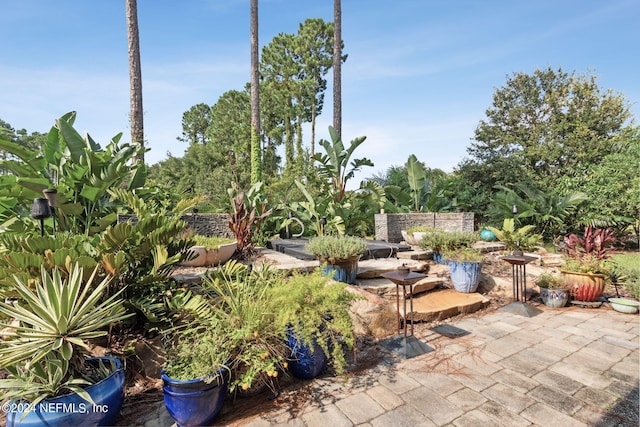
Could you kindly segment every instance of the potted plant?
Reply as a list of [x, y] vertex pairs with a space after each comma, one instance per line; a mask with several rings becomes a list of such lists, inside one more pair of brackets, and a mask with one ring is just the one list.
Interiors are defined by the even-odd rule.
[[445, 263], [444, 253], [471, 246], [477, 239], [475, 233], [462, 232], [458, 231], [454, 232], [449, 232], [441, 230], [424, 235], [419, 245], [424, 249], [429, 249], [433, 251], [433, 258], [436, 263], [441, 264]]
[[542, 273], [539, 277], [536, 283], [540, 289], [540, 297], [545, 305], [551, 308], [557, 308], [564, 307], [568, 301], [569, 297], [569, 291], [562, 277], [551, 273]]
[[298, 378], [308, 379], [316, 377], [322, 373], [327, 366], [331, 366], [338, 374], [343, 373], [347, 364], [344, 354], [345, 348], [353, 348], [355, 341], [352, 320], [349, 312], [352, 302], [358, 297], [347, 289], [347, 284], [327, 278], [319, 269], [309, 274], [295, 273], [286, 280], [278, 281], [269, 294], [276, 310], [277, 323], [287, 327], [287, 342], [289, 349], [289, 371]]
[[447, 252], [444, 255], [449, 269], [451, 280], [456, 291], [466, 293], [475, 292], [479, 284], [483, 258], [480, 250], [469, 247], [465, 247]]
[[[164, 403], [171, 417], [181, 426], [197, 426], [210, 424], [221, 409], [228, 389], [230, 369], [227, 365], [231, 357], [229, 350], [221, 340], [225, 334], [211, 334], [202, 323], [199, 327], [183, 329], [173, 335], [173, 345], [167, 350], [167, 363], [162, 373]], [[218, 325], [208, 324], [210, 328]]]
[[531, 225], [526, 225], [519, 228], [515, 228], [515, 220], [512, 218], [504, 218], [502, 230], [489, 226], [485, 227], [485, 229], [493, 233], [497, 239], [505, 245], [505, 249], [512, 252], [515, 255], [522, 255], [524, 251], [531, 251], [538, 245], [542, 243], [542, 235], [535, 233], [535, 226]]
[[409, 228], [408, 230], [401, 230], [401, 233], [406, 243], [412, 246], [419, 246], [421, 240], [429, 233], [438, 232], [437, 228], [426, 226], [417, 226]]
[[574, 300], [586, 302], [592, 302], [598, 300], [602, 294], [613, 270], [613, 266], [610, 260], [611, 246], [615, 240], [615, 236], [610, 229], [597, 229], [587, 226], [582, 237], [572, 233], [564, 239], [566, 256], [564, 265], [561, 272]]
[[214, 266], [223, 264], [231, 258], [238, 247], [236, 239], [212, 236], [195, 235], [191, 238], [195, 244], [189, 248], [190, 255], [189, 260], [181, 262], [181, 266], [190, 266], [194, 267], [207, 266]]
[[88, 340], [107, 335], [106, 328], [126, 318], [119, 292], [107, 298], [106, 294], [110, 281], [106, 279], [97, 284], [93, 283], [98, 269], [94, 269], [89, 279], [84, 281], [82, 268], [75, 264], [70, 268], [68, 278], [63, 278], [59, 270], [55, 268], [51, 275], [42, 266], [40, 282], [34, 284], [35, 291], [19, 279], [15, 279], [14, 288], [19, 298], [12, 303], [0, 302], [0, 313], [17, 321], [18, 325], [0, 324], [7, 329], [0, 343], [0, 369], [5, 368], [10, 374], [8, 378], [0, 380], [0, 388], [11, 401], [7, 415], [7, 426], [53, 425], [57, 426], [80, 425], [94, 426], [114, 424], [122, 405], [124, 394], [124, 373], [120, 360], [110, 357], [90, 358]]
[[323, 265], [323, 269], [325, 273], [339, 281], [350, 284], [355, 284], [358, 266], [358, 261], [367, 249], [365, 240], [361, 238], [349, 236], [340, 236], [328, 235], [326, 236], [320, 236], [310, 239], [306, 245], [306, 249], [317, 257]]

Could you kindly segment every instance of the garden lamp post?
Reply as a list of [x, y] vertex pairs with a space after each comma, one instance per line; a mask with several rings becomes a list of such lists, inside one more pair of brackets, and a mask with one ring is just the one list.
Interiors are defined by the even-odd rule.
[[57, 189], [46, 189], [42, 191], [44, 195], [48, 202], [53, 224], [53, 235], [55, 238], [56, 234], [55, 211], [55, 209], [57, 206]]
[[31, 214], [33, 218], [40, 221], [40, 232], [41, 236], [44, 236], [44, 219], [51, 217], [51, 212], [47, 198], [35, 198], [32, 206], [32, 210]]
[[[518, 212], [518, 208], [516, 204], [515, 203], [512, 207], [512, 211], [514, 222], [514, 226], [515, 228], [515, 223]], [[523, 254], [521, 250], [520, 249], [520, 240], [516, 241], [516, 249], [513, 253], [513, 255], [521, 255]]]

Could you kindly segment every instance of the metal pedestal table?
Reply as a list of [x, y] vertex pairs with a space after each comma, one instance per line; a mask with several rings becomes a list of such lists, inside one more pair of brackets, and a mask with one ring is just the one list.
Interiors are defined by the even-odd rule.
[[528, 317], [532, 317], [542, 312], [542, 311], [532, 306], [526, 302], [526, 265], [536, 259], [536, 257], [524, 255], [512, 255], [501, 257], [501, 259], [512, 265], [512, 285], [514, 301], [501, 309], [512, 313]]
[[[396, 303], [397, 321], [398, 328], [403, 330], [403, 335], [399, 335], [383, 342], [382, 345], [388, 349], [398, 353], [406, 358], [409, 358], [433, 351], [433, 348], [415, 338], [414, 334], [413, 303], [413, 285], [422, 279], [428, 277], [424, 274], [412, 272], [403, 272], [395, 271], [381, 274], [381, 277], [388, 279], [396, 285]], [[400, 297], [399, 288], [402, 287], [404, 314], [403, 318], [404, 320], [403, 326], [401, 329], [400, 317]], [[407, 318], [407, 286], [409, 287], [410, 319]], [[411, 323], [411, 331], [409, 335], [407, 333], [407, 323], [408, 319]]]

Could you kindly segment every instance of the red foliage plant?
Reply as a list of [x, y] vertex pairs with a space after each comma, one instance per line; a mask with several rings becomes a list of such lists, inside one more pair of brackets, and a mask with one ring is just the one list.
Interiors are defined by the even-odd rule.
[[612, 245], [616, 240], [615, 235], [610, 228], [600, 229], [596, 229], [586, 226], [583, 238], [575, 234], [571, 234], [564, 239], [566, 252], [569, 258], [580, 259], [586, 256], [595, 258], [599, 260], [609, 259], [610, 255], [613, 250]]

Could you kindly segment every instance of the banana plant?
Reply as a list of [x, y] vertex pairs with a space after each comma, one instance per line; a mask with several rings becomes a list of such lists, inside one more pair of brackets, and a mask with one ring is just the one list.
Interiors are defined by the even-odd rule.
[[363, 166], [375, 166], [368, 158], [354, 159], [350, 164], [349, 162], [354, 152], [365, 140], [366, 136], [357, 137], [351, 141], [349, 147], [345, 148], [340, 136], [336, 130], [331, 126], [329, 126], [329, 133], [332, 141], [322, 140], [319, 141], [319, 145], [323, 147], [326, 154], [318, 152], [311, 158], [320, 164], [318, 171], [321, 176], [330, 180], [335, 191], [335, 200], [340, 201], [345, 195], [347, 182], [354, 177], [355, 173]]
[[[0, 167], [10, 171], [15, 178], [2, 178], [9, 186], [3, 186], [4, 192], [1, 196], [14, 200], [13, 204], [0, 201], [3, 206], [12, 206], [12, 214], [25, 222], [30, 220], [28, 207], [35, 197], [42, 197], [42, 190], [53, 188], [57, 189], [57, 202], [55, 208], [55, 216], [59, 230], [88, 235], [97, 234], [116, 221], [116, 211], [109, 203], [107, 190], [111, 188], [122, 187], [132, 190], [141, 188], [145, 183], [147, 172], [145, 163], [132, 161], [145, 150], [138, 145], [120, 144], [121, 133], [112, 138], [104, 149], [87, 134], [84, 138], [72, 127], [77, 113], [70, 112], [57, 119], [48, 134], [42, 151], [28, 149], [6, 139], [0, 138], [0, 149], [12, 155], [16, 159], [0, 160]], [[11, 230], [18, 229], [18, 225], [13, 222]], [[3, 218], [3, 211], [0, 205], [0, 222]]]

